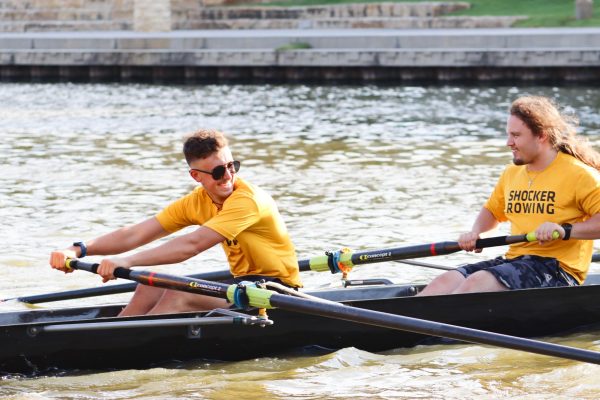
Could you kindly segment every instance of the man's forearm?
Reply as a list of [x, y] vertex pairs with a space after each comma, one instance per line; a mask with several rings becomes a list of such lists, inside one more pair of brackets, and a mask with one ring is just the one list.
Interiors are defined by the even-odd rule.
[[600, 214], [596, 214], [589, 219], [585, 221], [572, 224], [571, 236], [569, 237], [572, 239], [578, 239], [591, 240], [600, 239]]
[[484, 233], [490, 231], [494, 229], [498, 226], [498, 222], [490, 211], [487, 208], [483, 207], [482, 208], [474, 223], [472, 227], [472, 232], [476, 232], [478, 234]]

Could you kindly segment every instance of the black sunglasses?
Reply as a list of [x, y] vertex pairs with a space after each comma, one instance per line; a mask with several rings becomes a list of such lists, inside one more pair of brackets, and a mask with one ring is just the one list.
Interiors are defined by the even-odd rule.
[[192, 168], [190, 170], [196, 171], [204, 173], [211, 175], [214, 180], [221, 180], [225, 174], [227, 168], [231, 174], [237, 173], [240, 169], [241, 163], [240, 161], [232, 161], [224, 165], [220, 165], [215, 167], [212, 171], [208, 171]]

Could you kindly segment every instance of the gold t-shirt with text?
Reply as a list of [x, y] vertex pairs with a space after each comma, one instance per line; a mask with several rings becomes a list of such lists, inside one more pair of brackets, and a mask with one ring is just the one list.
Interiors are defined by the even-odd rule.
[[272, 197], [259, 188], [248, 183], [239, 177], [236, 177], [233, 193], [228, 197], [219, 212], [203, 187], [198, 187], [187, 195], [172, 203], [160, 212], [156, 217], [164, 229], [171, 233], [191, 225], [200, 225], [212, 229], [226, 238], [222, 245], [230, 265], [230, 269], [234, 277], [249, 275], [260, 275], [278, 278], [289, 286], [302, 287], [299, 275], [298, 263], [294, 247], [282, 218]]
[[[540, 172], [527, 171], [527, 166], [508, 165], [504, 171], [485, 206], [499, 222], [510, 221], [512, 236], [532, 232], [545, 222], [552, 222], [560, 224], [581, 222], [600, 212], [600, 175], [598, 171], [567, 154], [559, 152], [554, 161], [544, 170]], [[511, 244], [505, 256], [511, 258], [523, 255], [533, 255], [556, 258], [563, 269], [582, 283], [587, 275], [593, 250], [593, 240], [554, 240], [542, 246], [537, 242]]]

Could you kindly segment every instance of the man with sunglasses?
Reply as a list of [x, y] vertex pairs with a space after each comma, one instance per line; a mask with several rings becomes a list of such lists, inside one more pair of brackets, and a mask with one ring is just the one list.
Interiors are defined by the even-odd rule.
[[[229, 282], [267, 280], [277, 282], [293, 288], [302, 287], [295, 250], [283, 221], [271, 196], [237, 176], [241, 163], [233, 159], [227, 140], [221, 132], [209, 130], [199, 130], [186, 139], [183, 150], [189, 169], [190, 176], [201, 185], [185, 196], [170, 204], [154, 217], [132, 226], [125, 227], [86, 242], [77, 242], [67, 249], [52, 252], [49, 263], [53, 268], [66, 272], [71, 272], [65, 266], [65, 259], [95, 255], [116, 255], [132, 250], [191, 225], [200, 226], [194, 231], [174, 238], [157, 247], [125, 256], [106, 258], [101, 261], [98, 271], [104, 282], [114, 278], [113, 272], [116, 267], [150, 266], [182, 262], [220, 243], [228, 259], [233, 277]], [[138, 285], [135, 294], [120, 315], [154, 314], [212, 309], [227, 306], [225, 300], [206, 296], [146, 286]]]

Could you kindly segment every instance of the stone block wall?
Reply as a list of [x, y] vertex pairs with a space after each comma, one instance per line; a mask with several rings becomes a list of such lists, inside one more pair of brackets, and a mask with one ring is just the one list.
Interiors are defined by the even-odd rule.
[[166, 32], [172, 30], [171, 11], [171, 7], [170, 0], [134, 0], [133, 21], [134, 30], [140, 32]]
[[[291, 7], [254, 6], [250, 7], [226, 7], [214, 5], [217, 0], [208, 7], [198, 7], [191, 0], [174, 0], [172, 9], [173, 17], [173, 29], [248, 28], [259, 28], [263, 29], [272, 28], [333, 27], [350, 27], [354, 24], [361, 25], [361, 20], [367, 20], [365, 27], [373, 24], [368, 20], [381, 19], [374, 27], [386, 27], [386, 20], [407, 19], [401, 27], [418, 27], [417, 21], [425, 19], [438, 18], [451, 12], [469, 8], [471, 4], [464, 2], [393, 3], [389, 2], [357, 4], [346, 4], [319, 6]], [[324, 22], [330, 20], [334, 22]]]
[[214, 29], [274, 29], [339, 28], [385, 28], [392, 29], [415, 28], [454, 28], [509, 27], [521, 17], [447, 17], [448, 13], [469, 8], [470, 4], [466, 2], [375, 3], [296, 7], [240, 6], [231, 7], [223, 5], [238, 1], [259, 2], [264, 0], [0, 0], [0, 32], [53, 31], [101, 31], [132, 30], [146, 32], [157, 32], [173, 30]]
[[0, 0], [0, 31], [10, 32], [67, 30], [123, 30], [132, 29], [133, 15], [133, 0]]

